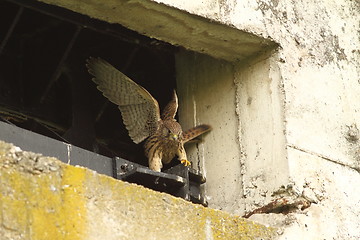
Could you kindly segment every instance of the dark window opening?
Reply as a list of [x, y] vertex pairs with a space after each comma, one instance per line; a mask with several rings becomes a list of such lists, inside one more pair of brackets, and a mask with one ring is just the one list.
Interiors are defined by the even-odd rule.
[[143, 165], [148, 165], [141, 144], [137, 145], [132, 142], [122, 122], [120, 112], [115, 105], [107, 101], [97, 89], [85, 67], [85, 60], [90, 56], [103, 58], [148, 90], [158, 100], [161, 110], [171, 98], [172, 91], [175, 87], [175, 81], [174, 54], [177, 48], [166, 43], [146, 37], [116, 24], [110, 24], [87, 17], [67, 10], [33, 1], [6, 0], [0, 0], [0, 111], [1, 120], [46, 136], [60, 140], [103, 155], [111, 157], [118, 156]]

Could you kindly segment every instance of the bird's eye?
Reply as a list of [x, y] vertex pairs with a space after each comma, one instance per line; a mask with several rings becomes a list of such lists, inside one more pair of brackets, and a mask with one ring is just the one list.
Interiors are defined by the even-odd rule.
[[169, 129], [165, 128], [163, 130], [163, 134], [164, 136], [168, 136], [169, 134]]

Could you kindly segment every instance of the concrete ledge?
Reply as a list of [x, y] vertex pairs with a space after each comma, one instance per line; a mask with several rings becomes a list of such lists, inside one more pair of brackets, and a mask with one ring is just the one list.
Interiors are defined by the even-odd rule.
[[202, 207], [171, 196], [167, 194], [152, 191], [141, 186], [119, 181], [84, 168], [71, 166], [63, 163], [56, 159], [29, 152], [25, 152], [10, 144], [0, 141], [0, 234], [2, 240], [9, 239], [105, 239], [173, 239], [271, 239], [275, 234], [275, 230], [264, 226], [221, 211]]
[[192, 14], [164, 4], [158, 3], [152, 0], [110, 0], [106, 1], [72, 0], [39, 0], [42, 2], [66, 8], [73, 11], [98, 19], [111, 23], [117, 23], [142, 34], [168, 42], [174, 45], [180, 45], [188, 49], [198, 52], [207, 54], [216, 58], [232, 61], [243, 60], [251, 56], [256, 55], [268, 49], [277, 47], [276, 43], [272, 41], [238, 29]]

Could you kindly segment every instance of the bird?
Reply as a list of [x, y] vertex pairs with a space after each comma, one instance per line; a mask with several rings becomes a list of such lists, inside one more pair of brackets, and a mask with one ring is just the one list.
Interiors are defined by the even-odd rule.
[[97, 87], [108, 100], [117, 105], [121, 113], [122, 119], [130, 137], [135, 144], [137, 144], [144, 141], [144, 151], [148, 161], [149, 168], [154, 171], [160, 172], [164, 164], [169, 164], [176, 155], [183, 165], [190, 166], [191, 164], [187, 157], [184, 147], [184, 144], [190, 141], [204, 133], [209, 131], [213, 128], [207, 124], [202, 124], [184, 131], [175, 118], [178, 107], [178, 98], [175, 90], [173, 91], [172, 98], [160, 114], [160, 109], [157, 100], [143, 87], [139, 85], [109, 63], [101, 58], [88, 57], [86, 65], [89, 73], [93, 76], [92, 81], [96, 83]]

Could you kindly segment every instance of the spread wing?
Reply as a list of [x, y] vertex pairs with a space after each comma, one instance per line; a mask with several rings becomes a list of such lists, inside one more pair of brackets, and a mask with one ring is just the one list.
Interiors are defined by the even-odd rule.
[[174, 119], [175, 116], [178, 108], [178, 100], [177, 95], [175, 90], [174, 89], [172, 99], [166, 106], [162, 112], [161, 119], [163, 120], [167, 120]]
[[87, 61], [86, 65], [90, 74], [94, 76], [93, 81], [99, 86], [97, 87], [102, 93], [106, 97], [115, 104], [117, 104], [122, 114], [123, 121], [127, 129], [132, 140], [137, 144], [154, 133], [158, 127], [158, 122], [160, 119], [160, 110], [157, 102], [146, 89], [137, 84], [103, 59], [90, 57]]

